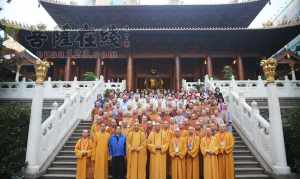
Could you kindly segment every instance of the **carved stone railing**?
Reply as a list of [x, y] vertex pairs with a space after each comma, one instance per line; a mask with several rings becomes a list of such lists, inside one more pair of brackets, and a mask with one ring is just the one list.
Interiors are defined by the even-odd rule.
[[213, 90], [218, 86], [222, 92], [231, 114], [233, 123], [236, 128], [255, 154], [259, 159], [261, 163], [268, 172], [278, 175], [287, 174], [290, 172], [286, 162], [284, 143], [283, 135], [278, 135], [283, 132], [282, 126], [278, 125], [282, 123], [280, 112], [278, 114], [270, 116], [268, 120], [261, 116], [256, 102], [252, 100], [251, 106], [245, 102], [246, 97], [262, 97], [267, 98], [269, 104], [268, 109], [274, 113], [280, 111], [279, 97], [300, 97], [300, 90], [299, 81], [293, 80], [288, 80], [287, 77], [283, 80], [276, 80], [274, 83], [270, 84], [260, 78], [255, 81], [247, 80], [249, 81], [236, 81], [233, 79], [229, 81], [223, 81], [208, 79], [206, 76], [205, 87]]
[[[76, 76], [73, 81], [51, 81], [51, 78], [48, 78], [48, 80], [44, 82], [44, 98], [50, 99], [53, 98], [63, 98], [68, 94], [74, 93], [77, 87], [82, 95], [86, 93], [92, 88], [94, 87], [97, 82], [98, 81], [77, 81], [77, 80]], [[33, 97], [35, 90], [35, 86], [36, 86], [35, 82], [27, 82], [24, 78], [22, 81], [18, 82], [0, 82], [0, 100], [1, 98], [10, 99], [30, 99]], [[126, 89], [126, 81], [123, 80], [122, 82], [111, 82], [109, 81], [105, 83], [105, 88], [114, 89], [118, 89], [122, 91]]]
[[[26, 160], [28, 163], [27, 169], [28, 175], [33, 176], [37, 176], [43, 172], [49, 165], [61, 148], [72, 132], [81, 120], [89, 120], [91, 110], [97, 98], [97, 94], [103, 94], [105, 89], [105, 84], [102, 78], [101, 80], [95, 81], [91, 87], [91, 83], [81, 84], [88, 88], [87, 93], [82, 94], [79, 86], [77, 85], [72, 93], [66, 93], [64, 103], [57, 109], [57, 104], [53, 104], [54, 108], [51, 112], [51, 115], [41, 124], [40, 128], [36, 129], [40, 135], [40, 142], [31, 142], [36, 145], [30, 152], [27, 148]], [[34, 165], [31, 165], [31, 161], [33, 161]], [[31, 110], [37, 110], [36, 108]], [[28, 140], [32, 140], [29, 137]]]
[[[213, 89], [216, 87], [220, 87], [222, 91], [222, 92], [226, 94], [231, 88], [235, 90], [235, 91], [239, 93], [242, 92], [246, 98], [249, 97], [254, 98], [258, 98], [267, 97], [267, 89], [265, 84], [266, 81], [261, 79], [260, 75], [257, 80], [208, 80], [206, 84], [210, 84], [208, 85]], [[290, 80], [286, 77], [285, 76], [285, 80], [277, 80], [276, 79], [275, 84], [277, 88], [277, 92], [279, 97], [300, 97], [300, 81], [298, 80]]]
[[265, 169], [272, 168], [273, 165], [271, 148], [270, 123], [259, 114], [259, 110], [255, 101], [252, 102], [250, 107], [246, 102], [244, 97], [231, 90], [225, 98], [226, 103], [228, 104], [228, 108], [231, 114], [232, 119], [235, 126], [239, 129], [240, 133], [244, 136], [254, 149], [258, 155], [260, 155], [268, 167]]
[[182, 81], [182, 86], [183, 90], [189, 91], [193, 90], [197, 90], [197, 86], [204, 86], [204, 82], [201, 82], [200, 78], [197, 82], [187, 82], [184, 78]]
[[107, 81], [105, 84], [105, 88], [108, 89], [112, 89], [118, 91], [122, 91], [126, 90], [126, 80], [122, 80], [122, 82], [115, 82]]

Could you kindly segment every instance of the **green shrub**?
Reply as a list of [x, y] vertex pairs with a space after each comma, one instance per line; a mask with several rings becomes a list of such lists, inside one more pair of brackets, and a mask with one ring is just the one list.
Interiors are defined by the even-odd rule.
[[29, 106], [25, 105], [13, 104], [0, 105], [0, 144], [1, 148], [0, 153], [0, 178], [3, 179], [11, 178], [13, 176], [20, 175], [22, 167], [25, 165], [26, 146], [27, 142], [28, 130], [30, 115], [30, 110]]
[[97, 77], [93, 72], [87, 72], [82, 76], [84, 77], [84, 81], [95, 81]]
[[221, 72], [223, 72], [223, 76], [224, 80], [231, 80], [233, 75], [234, 75], [234, 73], [232, 67], [228, 65], [227, 65], [223, 67], [223, 71]]
[[300, 141], [299, 143], [300, 135], [300, 108], [295, 108], [297, 109], [289, 109], [287, 112], [287, 120], [285, 121], [284, 130], [285, 141], [287, 156], [288, 164], [291, 168], [293, 172], [300, 172]]
[[200, 84], [196, 84], [195, 89], [196, 87], [197, 91], [199, 91], [203, 90], [204, 86], [204, 84], [202, 83]]

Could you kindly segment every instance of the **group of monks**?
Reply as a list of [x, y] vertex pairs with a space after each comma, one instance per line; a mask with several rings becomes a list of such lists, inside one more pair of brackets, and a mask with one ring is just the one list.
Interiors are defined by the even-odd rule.
[[173, 179], [235, 179], [233, 158], [234, 138], [231, 132], [231, 119], [222, 95], [217, 88], [215, 92], [205, 89], [200, 92], [196, 91], [175, 91], [147, 90], [131, 92], [126, 91], [120, 92], [112, 91], [105, 98], [99, 97], [95, 103], [95, 106], [91, 113], [93, 123], [90, 131], [84, 130], [82, 136], [77, 142], [75, 148], [75, 153], [77, 160], [77, 179], [108, 179], [109, 171], [109, 162], [110, 158], [108, 150], [108, 143], [111, 136], [116, 135], [116, 130], [121, 130], [121, 135], [125, 136], [126, 140], [126, 175], [127, 179], [166, 179], [170, 177]]

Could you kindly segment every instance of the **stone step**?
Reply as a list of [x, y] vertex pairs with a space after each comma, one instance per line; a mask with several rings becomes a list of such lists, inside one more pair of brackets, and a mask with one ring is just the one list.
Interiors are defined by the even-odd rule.
[[249, 155], [245, 156], [234, 156], [234, 160], [237, 161], [255, 161], [256, 160], [254, 156], [252, 155]]
[[236, 167], [235, 169], [236, 175], [243, 174], [264, 174], [264, 169], [260, 167], [256, 167], [242, 168], [238, 168]]
[[71, 162], [75, 162], [76, 160], [75, 156], [74, 155], [72, 156], [61, 156], [59, 155], [55, 157], [55, 161]]
[[264, 174], [238, 174], [240, 175], [236, 175], [236, 179], [271, 179], [268, 175]]
[[71, 167], [73, 168], [69, 167], [63, 167], [65, 168], [59, 167], [51, 167], [47, 169], [47, 174], [72, 174], [76, 175], [76, 167]]
[[75, 161], [73, 162], [57, 161], [54, 161], [51, 165], [51, 167], [60, 167], [64, 168], [68, 167], [72, 168], [76, 168], [76, 162]]
[[247, 156], [251, 155], [251, 152], [248, 150], [234, 150], [233, 153], [234, 156]]
[[256, 167], [260, 167], [260, 164], [256, 161], [235, 161], [235, 167], [242, 168], [247, 168]]
[[46, 174], [42, 176], [41, 179], [75, 179], [76, 177], [76, 175], [74, 174]]

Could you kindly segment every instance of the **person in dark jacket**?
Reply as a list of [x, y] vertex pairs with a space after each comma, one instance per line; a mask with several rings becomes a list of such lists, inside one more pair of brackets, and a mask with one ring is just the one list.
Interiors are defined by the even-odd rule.
[[220, 89], [221, 88], [217, 87], [216, 86], [214, 95], [217, 100], [218, 103], [223, 103], [224, 101], [224, 99], [222, 93], [221, 94]]
[[115, 132], [111, 137], [108, 144], [109, 146], [109, 153], [112, 158], [112, 178], [115, 179], [124, 179], [125, 175], [125, 165], [126, 147], [126, 140], [125, 136], [121, 133], [121, 129], [118, 125]]

